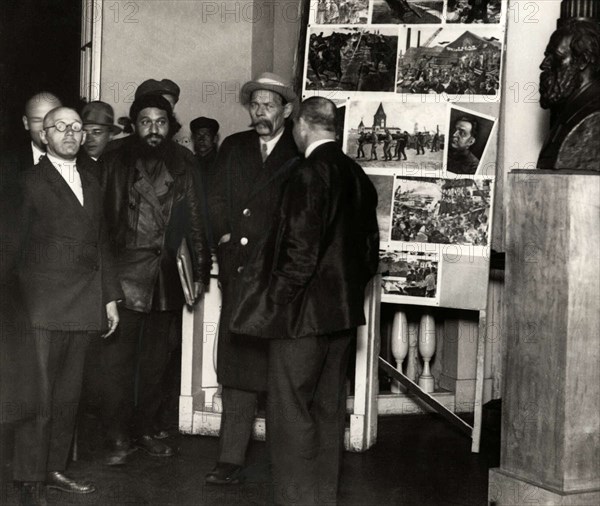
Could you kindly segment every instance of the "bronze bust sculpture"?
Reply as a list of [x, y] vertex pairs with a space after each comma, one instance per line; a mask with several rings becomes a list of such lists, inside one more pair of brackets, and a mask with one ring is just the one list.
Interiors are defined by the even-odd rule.
[[567, 169], [600, 171], [600, 27], [598, 2], [590, 1], [586, 2], [567, 0], [562, 5], [561, 18], [558, 23], [558, 29], [552, 34], [541, 65], [540, 86], [540, 103], [542, 107], [551, 111], [551, 128], [542, 147], [538, 161], [538, 169]]

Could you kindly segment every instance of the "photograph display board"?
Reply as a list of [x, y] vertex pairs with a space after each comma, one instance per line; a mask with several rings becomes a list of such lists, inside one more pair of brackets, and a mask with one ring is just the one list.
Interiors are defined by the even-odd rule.
[[379, 199], [378, 216], [381, 243], [382, 301], [478, 310], [486, 307], [493, 202], [507, 5], [507, 0], [312, 0], [307, 28], [302, 89], [303, 98], [320, 96], [334, 100], [344, 121], [337, 134], [345, 152], [363, 167], [376, 187]]

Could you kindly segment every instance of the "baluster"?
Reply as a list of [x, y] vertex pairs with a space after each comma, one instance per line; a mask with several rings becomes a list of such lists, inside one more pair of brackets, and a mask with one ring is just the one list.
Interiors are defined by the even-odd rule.
[[419, 337], [419, 351], [424, 362], [423, 371], [418, 381], [419, 385], [425, 392], [430, 393], [434, 392], [434, 378], [431, 374], [430, 367], [430, 361], [435, 353], [436, 342], [435, 327], [435, 321], [432, 315], [425, 313], [421, 318]]
[[[397, 311], [394, 316], [392, 325], [391, 344], [391, 350], [397, 365], [396, 366], [399, 371], [402, 371], [402, 364], [408, 352], [409, 345], [408, 340], [408, 328], [406, 314], [404, 311]], [[391, 393], [398, 393], [402, 392], [400, 383], [396, 380], [393, 380], [391, 386]]]
[[408, 323], [408, 340], [409, 346], [406, 370], [406, 376], [413, 381], [417, 381], [418, 371], [418, 324], [414, 323]]

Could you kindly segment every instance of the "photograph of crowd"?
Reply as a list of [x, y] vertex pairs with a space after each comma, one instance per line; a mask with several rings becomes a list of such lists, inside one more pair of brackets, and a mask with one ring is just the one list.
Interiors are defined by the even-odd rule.
[[391, 222], [391, 211], [394, 181], [394, 176], [377, 174], [371, 173], [367, 168], [367, 173], [377, 192], [378, 199], [377, 210], [377, 219], [380, 232], [380, 242], [385, 243], [389, 242], [390, 238]]
[[446, 20], [450, 23], [499, 23], [501, 18], [502, 0], [447, 0], [447, 9]]
[[373, 0], [373, 5], [372, 24], [385, 24], [389, 23], [398, 24], [438, 24], [442, 22], [443, 10], [443, 0]]
[[396, 58], [398, 43], [397, 29], [386, 27], [374, 30], [368, 30], [356, 27], [341, 27], [337, 28], [321, 27], [311, 27], [309, 31], [304, 86], [304, 90], [323, 90], [372, 91], [389, 92], [394, 91], [396, 70]]
[[492, 132], [495, 122], [494, 118], [476, 113], [467, 109], [456, 107], [451, 107], [450, 112], [447, 155], [446, 166], [447, 171], [456, 174], [467, 174], [472, 175], [476, 174]]
[[438, 281], [438, 255], [434, 253], [417, 253], [413, 252], [380, 250], [380, 271], [382, 275], [382, 300], [386, 302], [394, 301], [390, 296], [405, 296], [435, 298], [437, 293]]
[[406, 47], [401, 48], [399, 55], [396, 92], [400, 93], [435, 94], [445, 93], [451, 95], [497, 95], [499, 90], [502, 49], [500, 29], [493, 27], [472, 27], [466, 31], [460, 26], [447, 26], [443, 28], [406, 28]]
[[368, 14], [369, 0], [317, 0], [317, 8], [314, 23], [319, 24], [366, 24], [368, 19]]
[[450, 179], [397, 177], [393, 204], [391, 240], [396, 241], [481, 246], [487, 246], [488, 242], [492, 186], [491, 179]]
[[406, 103], [395, 101], [354, 101], [349, 102], [345, 154], [354, 158], [364, 167], [381, 167], [422, 168], [441, 171], [443, 163], [443, 156], [446, 134], [447, 111], [445, 103]]

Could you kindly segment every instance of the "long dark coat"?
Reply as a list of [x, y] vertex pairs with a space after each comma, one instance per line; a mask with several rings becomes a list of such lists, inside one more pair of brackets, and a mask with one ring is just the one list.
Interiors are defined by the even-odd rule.
[[284, 195], [277, 224], [272, 229], [270, 237], [250, 260], [241, 281], [240, 298], [236, 301], [231, 327], [233, 331], [266, 338], [297, 338], [329, 334], [354, 328], [365, 323], [363, 307], [365, 287], [369, 279], [376, 273], [379, 253], [379, 233], [376, 215], [377, 197], [375, 188], [360, 166], [346, 156], [333, 141], [317, 147], [292, 175]]
[[217, 376], [220, 383], [228, 387], [258, 391], [266, 390], [267, 368], [267, 348], [262, 340], [232, 334], [229, 329], [233, 301], [243, 271], [252, 251], [264, 240], [277, 213], [283, 185], [295, 167], [294, 160], [298, 154], [291, 132], [291, 127], [286, 127], [282, 136], [265, 162], [262, 161], [258, 134], [253, 130], [235, 134], [225, 139], [219, 151], [215, 170], [220, 176], [209, 201], [209, 208], [214, 240], [218, 241], [224, 234], [231, 233], [231, 240], [217, 247], [219, 274], [223, 298], [219, 328], [217, 363]]

